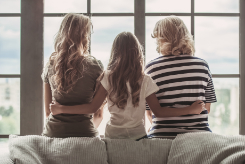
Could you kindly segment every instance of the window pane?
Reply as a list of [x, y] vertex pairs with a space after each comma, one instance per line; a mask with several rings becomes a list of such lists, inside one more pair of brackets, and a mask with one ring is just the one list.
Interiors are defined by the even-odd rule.
[[217, 103], [211, 104], [211, 110], [209, 116], [209, 122], [211, 130], [215, 133], [221, 134], [224, 135], [238, 135], [239, 133], [239, 78], [214, 78], [213, 80], [217, 99]]
[[67, 13], [71, 12], [80, 13], [86, 13], [87, 11], [87, 0], [44, 0], [44, 12], [47, 13]]
[[20, 18], [2, 17], [0, 19], [0, 74], [20, 74]]
[[159, 12], [164, 13], [171, 12], [182, 13], [186, 13], [191, 12], [191, 0], [146, 0], [145, 4], [146, 8], [146, 12]]
[[195, 12], [203, 12], [220, 13], [238, 13], [239, 11], [239, 0], [195, 0]]
[[[93, 32], [94, 32], [91, 37], [91, 55], [95, 57], [100, 60], [103, 64], [104, 65], [104, 69], [106, 69], [109, 61], [110, 53], [113, 41], [115, 38], [120, 32], [127, 31], [134, 33], [134, 18], [132, 17], [92, 17], [93, 27]], [[110, 116], [110, 114], [107, 108], [108, 107], [105, 107], [103, 120], [100, 125], [98, 129], [100, 135], [104, 135], [106, 124], [109, 120]]]
[[20, 4], [21, 0], [0, 0], [0, 13], [20, 13]]
[[134, 0], [101, 0], [91, 0], [91, 9], [93, 13], [126, 13], [124, 12], [133, 13], [134, 11]]
[[6, 138], [0, 138], [0, 150], [1, 154], [4, 154], [9, 153], [9, 149], [8, 144], [9, 139], [8, 138], [4, 139]]
[[[239, 74], [239, 18], [237, 17], [195, 17], [195, 36], [196, 56], [203, 58], [207, 61], [213, 74]], [[227, 67], [229, 69], [223, 69]]]
[[0, 135], [13, 134], [19, 134], [20, 132], [20, 79], [18, 78], [0, 78]]
[[[161, 17], [157, 16], [153, 17], [154, 16], [150, 16], [146, 17], [146, 64], [150, 61], [158, 57], [159, 57], [160, 54], [156, 51], [157, 46], [156, 43], [156, 39], [152, 38], [151, 35], [153, 33], [153, 29], [154, 29], [156, 23], [160, 20], [165, 18], [167, 17]], [[183, 20], [189, 31], [191, 30], [191, 18], [189, 17], [178, 17], [181, 18]]]
[[63, 17], [44, 17], [44, 64], [46, 64], [49, 59], [50, 55], [54, 52], [54, 40], [55, 36], [59, 29], [61, 23], [63, 19]]
[[115, 38], [120, 32], [127, 31], [134, 33], [134, 18], [132, 17], [92, 17], [93, 28], [93, 32], [91, 36], [91, 55], [95, 57], [100, 60], [103, 63], [105, 70], [109, 61], [110, 54], [113, 41]]

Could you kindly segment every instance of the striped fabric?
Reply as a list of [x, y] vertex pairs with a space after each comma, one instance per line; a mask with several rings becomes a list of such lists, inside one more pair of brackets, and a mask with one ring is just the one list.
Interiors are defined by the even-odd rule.
[[[182, 55], [178, 56], [170, 55], [159, 57], [153, 60], [146, 65], [145, 72], [147, 74], [155, 81], [158, 86], [160, 90], [156, 94], [157, 97], [161, 106], [164, 107], [180, 108], [188, 106], [195, 102], [197, 100], [201, 100], [207, 103], [211, 103], [216, 102], [216, 98], [212, 80], [210, 71], [207, 63], [203, 60], [199, 58], [188, 55]], [[195, 132], [211, 131], [208, 124], [208, 113], [206, 109], [199, 115], [187, 115], [178, 117], [156, 118], [153, 114], [153, 123], [150, 131], [148, 134], [148, 138], [157, 137], [173, 137], [180, 133]], [[150, 106], [146, 105], [148, 111]]]

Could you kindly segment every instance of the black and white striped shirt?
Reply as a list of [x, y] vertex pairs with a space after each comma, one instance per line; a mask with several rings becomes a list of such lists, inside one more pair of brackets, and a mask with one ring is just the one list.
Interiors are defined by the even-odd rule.
[[[207, 63], [202, 59], [188, 55], [180, 55], [178, 56], [170, 55], [159, 57], [153, 60], [146, 65], [145, 72], [155, 81], [159, 88], [159, 90], [156, 94], [160, 104], [163, 107], [167, 107], [180, 108], [188, 106], [195, 102], [197, 100], [201, 100], [206, 103], [211, 103], [216, 102], [216, 98], [212, 80], [210, 71]], [[207, 110], [203, 110], [201, 114], [197, 115], [186, 115], [178, 117], [174, 117], [156, 118], [153, 113], [152, 117], [153, 121], [150, 132], [148, 134], [148, 138], [157, 137], [166, 137], [175, 136], [180, 133], [195, 132], [210, 131], [208, 121], [208, 114]], [[147, 104], [146, 107], [149, 111], [149, 107]]]

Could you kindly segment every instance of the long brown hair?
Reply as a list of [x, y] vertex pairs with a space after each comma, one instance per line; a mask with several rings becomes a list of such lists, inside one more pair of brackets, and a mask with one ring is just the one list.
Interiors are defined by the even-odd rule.
[[50, 56], [50, 61], [53, 67], [55, 73], [51, 78], [56, 87], [56, 90], [60, 93], [64, 92], [67, 93], [72, 90], [72, 88], [80, 77], [81, 77], [85, 70], [85, 67], [83, 63], [86, 59], [90, 56], [88, 51], [89, 47], [90, 35], [91, 26], [92, 26], [90, 18], [81, 14], [68, 13], [70, 14], [66, 14], [61, 24], [58, 32], [56, 35], [54, 47], [56, 51]]
[[179, 55], [183, 54], [194, 55], [195, 50], [194, 45], [193, 37], [188, 30], [183, 21], [179, 17], [175, 16], [169, 16], [164, 19], [158, 21], [155, 26], [152, 37], [157, 39], [157, 51], [163, 55]]
[[[115, 40], [114, 40], [111, 52], [110, 60], [107, 68], [110, 72], [108, 77], [109, 81], [110, 89], [108, 93], [109, 94], [109, 98], [114, 104], [112, 105], [117, 105], [118, 108], [123, 109], [126, 105], [130, 93], [132, 96], [132, 102], [135, 107], [139, 105], [139, 98], [141, 86], [141, 82], [144, 74], [143, 67], [144, 62], [143, 55], [143, 49], [135, 35], [129, 32], [122, 32], [116, 36]], [[126, 83], [129, 82], [131, 90], [131, 93], [128, 92], [128, 89]]]

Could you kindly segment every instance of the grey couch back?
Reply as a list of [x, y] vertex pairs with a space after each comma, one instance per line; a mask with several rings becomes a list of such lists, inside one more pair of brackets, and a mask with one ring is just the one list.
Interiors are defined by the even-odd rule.
[[224, 164], [245, 164], [245, 136], [224, 136], [211, 133], [188, 133], [179, 135], [174, 140], [162, 139], [145, 139], [138, 141], [128, 140], [110, 139], [90, 138], [66, 138], [62, 139], [58, 138], [51, 138], [40, 136], [20, 136], [10, 135], [9, 145], [10, 153], [11, 154], [0, 157], [0, 164], [27, 164], [96, 164], [175, 164], [215, 164], [219, 163]]
[[86, 164], [132, 164], [163, 164], [167, 163], [168, 154], [171, 148], [172, 140], [162, 139], [144, 139], [139, 141], [127, 140], [106, 139], [102, 140], [99, 138], [63, 138], [65, 139], [57, 138], [52, 138], [40, 136], [21, 136], [11, 135], [9, 143], [10, 151], [10, 158], [17, 164], [77, 164], [81, 163]]

